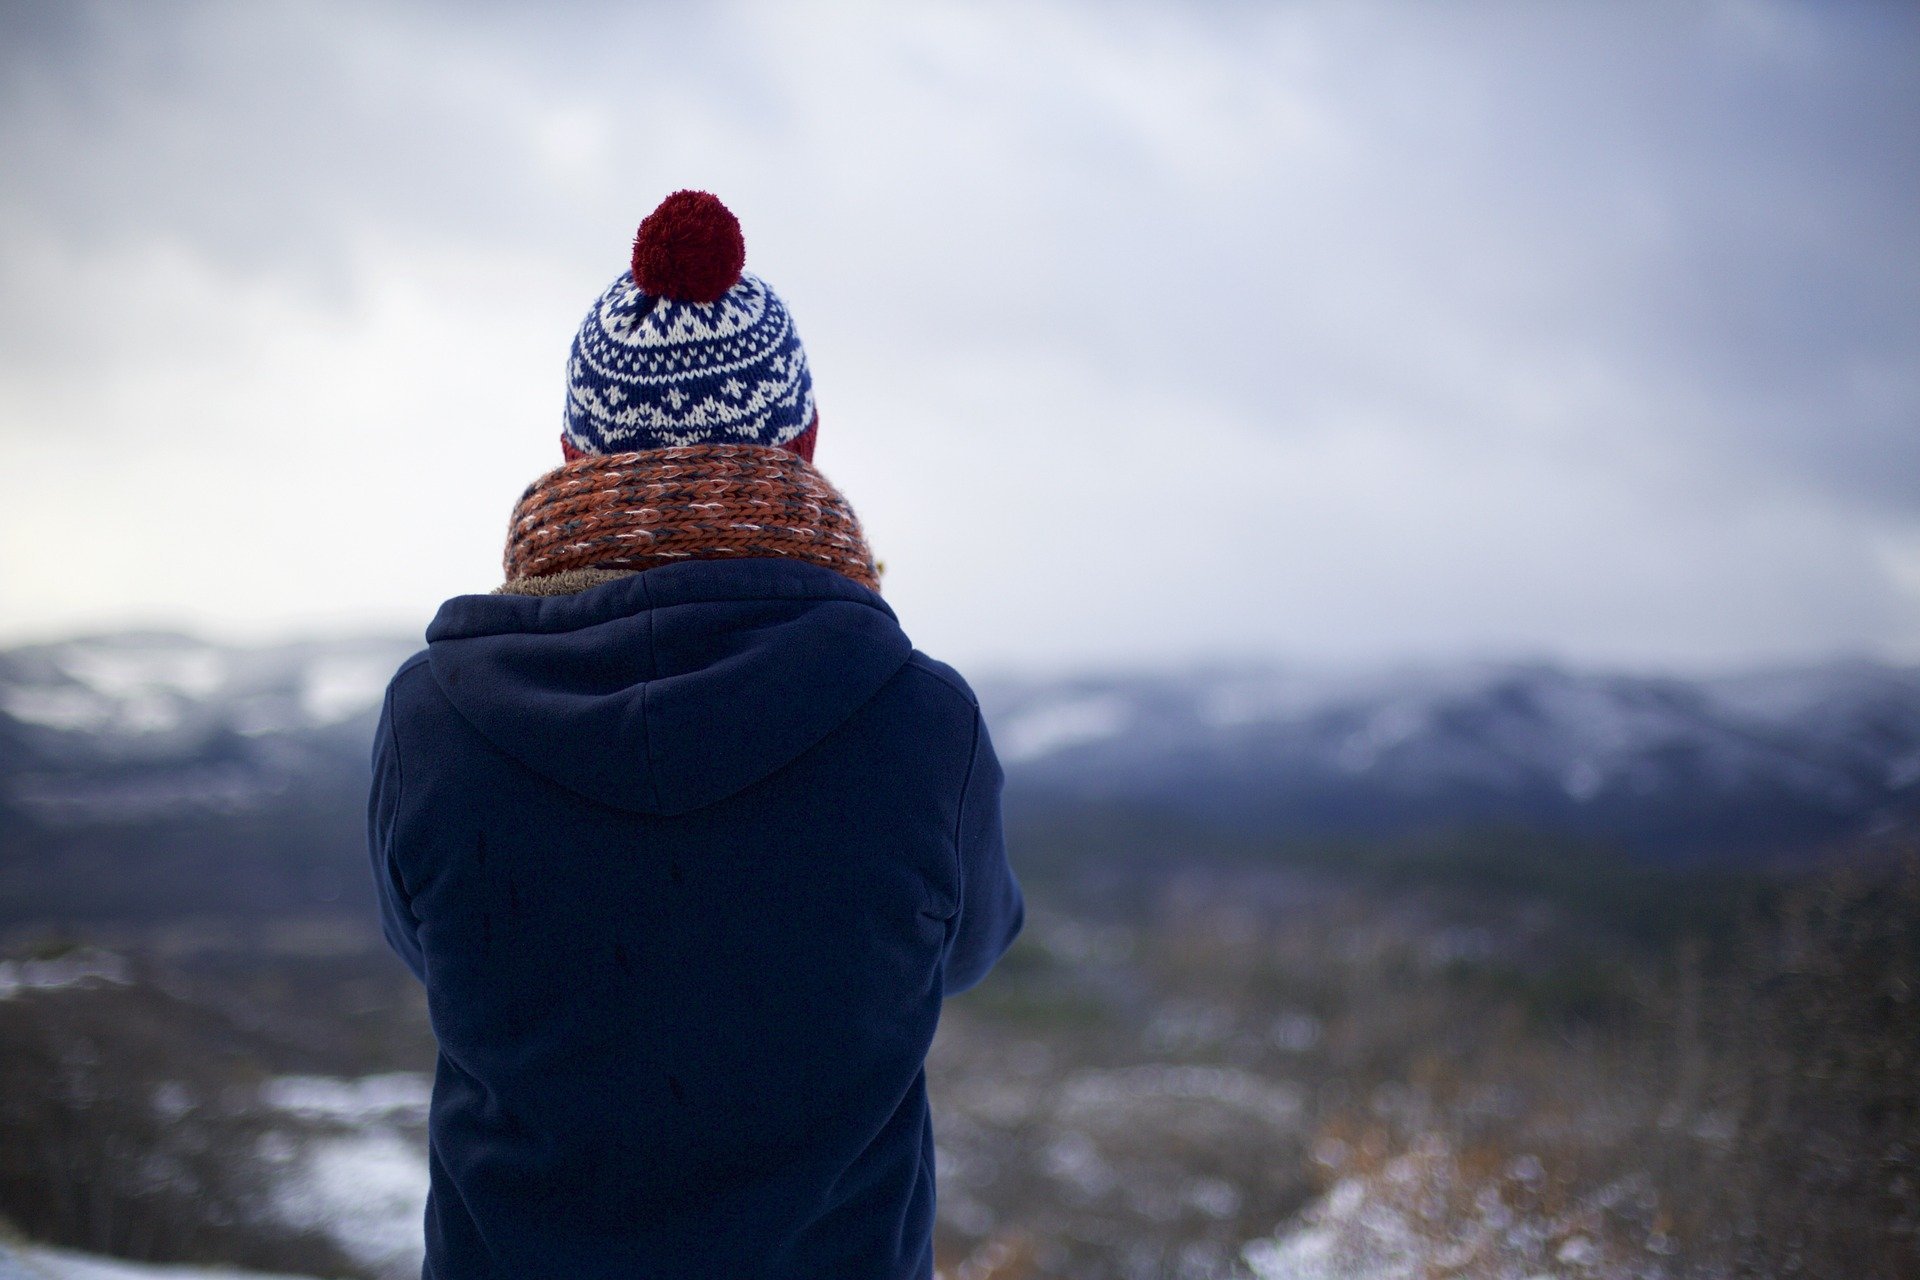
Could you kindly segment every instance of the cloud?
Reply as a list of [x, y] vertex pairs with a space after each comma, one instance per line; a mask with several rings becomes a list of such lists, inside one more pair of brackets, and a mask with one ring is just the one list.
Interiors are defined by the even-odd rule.
[[[443, 596], [492, 586], [503, 514], [526, 480], [556, 461], [560, 361], [580, 314], [620, 264], [633, 222], [670, 188], [710, 186], [742, 214], [752, 263], [794, 307], [823, 398], [821, 464], [860, 505], [889, 564], [888, 592], [927, 648], [978, 660], [1119, 660], [1221, 651], [1418, 653], [1528, 649], [1601, 659], [1716, 662], [1843, 647], [1920, 654], [1920, 460], [1915, 176], [1920, 20], [1903, 11], [1740, 4], [1560, 9], [1051, 3], [635, 6], [14, 6], [0, 22], [0, 166], [22, 177], [0, 190], [0, 533], [8, 549], [0, 605], [15, 635], [149, 616], [238, 631], [359, 623], [420, 627]], [[214, 563], [257, 584], [240, 594], [202, 589]], [[78, 506], [90, 512], [47, 557], [44, 531]], [[90, 446], [84, 487], [68, 468], [77, 440]]]

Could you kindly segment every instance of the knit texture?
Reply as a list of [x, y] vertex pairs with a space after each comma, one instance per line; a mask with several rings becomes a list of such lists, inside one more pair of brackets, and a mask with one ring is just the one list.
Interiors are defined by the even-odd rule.
[[641, 569], [683, 560], [760, 556], [798, 559], [829, 567], [877, 593], [879, 575], [857, 516], [844, 497], [810, 464], [784, 448], [754, 445], [706, 444], [576, 458], [529, 484], [513, 511], [503, 564], [509, 587], [517, 580], [594, 567], [602, 570]]
[[784, 304], [762, 280], [747, 272], [714, 303], [680, 301], [645, 293], [625, 270], [596, 301], [576, 335], [568, 363], [564, 437], [584, 453], [607, 454], [711, 442], [781, 445], [804, 433], [815, 416], [812, 378], [792, 320]]

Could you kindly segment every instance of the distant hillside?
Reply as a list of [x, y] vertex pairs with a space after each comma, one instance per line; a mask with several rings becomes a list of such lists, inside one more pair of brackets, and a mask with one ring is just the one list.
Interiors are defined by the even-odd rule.
[[[1010, 777], [1010, 804], [1024, 817], [1145, 812], [1276, 841], [1330, 837], [1389, 837], [1495, 823], [1675, 857], [1788, 852], [1912, 821], [1920, 811], [1920, 669], [1853, 661], [1703, 680], [1487, 663], [1348, 672], [1246, 667], [1051, 680], [975, 678]], [[385, 681], [418, 642], [385, 636], [243, 649], [166, 633], [122, 633], [0, 651], [0, 919], [97, 914], [161, 918], [182, 912], [363, 907], [367, 888], [362, 832], [371, 728]]]
[[250, 648], [220, 646], [168, 633], [127, 633], [0, 651], [0, 923], [39, 919], [159, 921], [204, 914], [261, 915], [334, 909], [361, 916], [372, 906], [363, 835], [372, 727], [385, 682], [415, 645], [388, 637]]
[[1670, 857], [1787, 852], [1911, 822], [1920, 811], [1920, 667], [1845, 661], [1699, 680], [1571, 669], [1542, 664], [1462, 664], [1344, 672], [1238, 668], [1138, 677], [993, 683], [985, 686], [995, 740], [1019, 795], [1035, 805], [1125, 806], [1163, 811], [1280, 837], [1395, 836], [1443, 827], [1502, 824], [1591, 839]]

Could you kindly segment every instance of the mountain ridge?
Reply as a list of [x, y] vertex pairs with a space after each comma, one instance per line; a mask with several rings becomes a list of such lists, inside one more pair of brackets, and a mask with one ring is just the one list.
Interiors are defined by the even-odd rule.
[[[1197, 663], [1183, 668], [1083, 675], [981, 675], [972, 679], [1008, 775], [1009, 817], [1071, 823], [1088, 814], [1146, 811], [1272, 843], [1321, 838], [1397, 839], [1440, 830], [1500, 825], [1574, 837], [1661, 859], [1765, 859], [1914, 825], [1920, 814], [1920, 667], [1853, 657], [1712, 676], [1658, 675], [1529, 660], [1340, 665]], [[175, 632], [95, 633], [0, 651], [0, 884], [13, 910], [195, 907], [233, 895], [270, 907], [359, 902], [363, 813], [372, 725], [386, 680], [420, 642], [387, 634], [239, 646]]]

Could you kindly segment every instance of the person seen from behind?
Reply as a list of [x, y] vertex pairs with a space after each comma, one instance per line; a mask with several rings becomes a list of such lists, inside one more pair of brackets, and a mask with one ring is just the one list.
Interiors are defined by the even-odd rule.
[[373, 747], [367, 837], [385, 937], [424, 986], [438, 1051], [430, 1110], [424, 1280], [931, 1280], [936, 1164], [924, 1064], [944, 998], [977, 984], [1023, 928], [1025, 902], [1004, 850], [1001, 771], [974, 693], [958, 672], [914, 647], [879, 590], [879, 572], [853, 508], [811, 462], [819, 428], [811, 376], [787, 307], [745, 264], [739, 223], [710, 193], [678, 191], [640, 225], [630, 265], [594, 303], [571, 345], [560, 465], [529, 485], [511, 514], [501, 586], [446, 600], [387, 688]]

